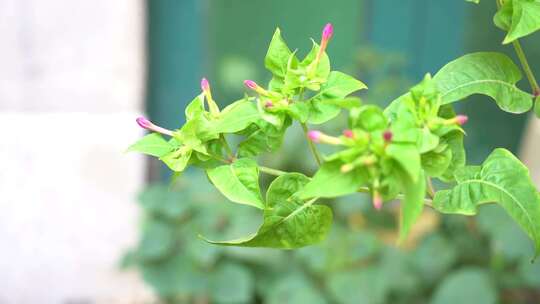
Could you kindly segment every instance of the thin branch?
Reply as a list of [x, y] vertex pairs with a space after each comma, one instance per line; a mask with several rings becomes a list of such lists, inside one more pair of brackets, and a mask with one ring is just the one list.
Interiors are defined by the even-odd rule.
[[308, 129], [306, 124], [305, 123], [301, 123], [304, 133], [305, 136], [311, 151], [319, 167], [322, 164], [321, 157], [314, 143], [309, 139], [308, 134]]
[[262, 172], [270, 175], [279, 176], [289, 173], [287, 172], [275, 169], [262, 166], [259, 166], [259, 170]]

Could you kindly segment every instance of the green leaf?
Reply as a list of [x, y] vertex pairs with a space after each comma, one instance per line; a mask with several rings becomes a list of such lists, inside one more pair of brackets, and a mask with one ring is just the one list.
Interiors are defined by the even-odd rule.
[[186, 108], [185, 111], [186, 121], [193, 119], [193, 118], [203, 114], [205, 112], [204, 105], [204, 95], [202, 94], [193, 99]]
[[187, 166], [192, 154], [193, 150], [186, 147], [181, 147], [181, 148], [171, 152], [161, 157], [160, 156], [160, 160], [164, 162], [172, 171], [177, 172], [182, 172]]
[[[328, 56], [325, 52], [321, 58], [317, 66], [317, 70], [315, 72], [314, 77], [321, 79], [327, 79], [330, 73], [331, 68], [330, 65], [330, 61]], [[302, 67], [306, 67], [312, 63], [315, 59], [320, 47], [313, 39], [312, 41], [313, 45], [311, 50], [302, 61], [300, 64]]]
[[409, 177], [413, 182], [417, 181], [419, 174], [421, 170], [421, 160], [420, 155], [415, 145], [408, 143], [393, 143], [387, 146], [386, 151], [387, 155], [393, 158], [405, 171]]
[[133, 151], [142, 153], [157, 157], [160, 157], [170, 152], [174, 149], [174, 146], [165, 140], [160, 134], [156, 133], [152, 133], [145, 136], [129, 147], [127, 151]]
[[287, 249], [297, 248], [317, 243], [323, 240], [329, 232], [332, 220], [332, 213], [329, 207], [321, 205], [313, 205], [315, 199], [308, 201], [301, 200], [294, 194], [300, 190], [308, 183], [309, 178], [299, 173], [289, 173], [278, 177], [273, 181], [268, 190], [264, 215], [263, 223], [257, 232], [244, 238], [228, 241], [212, 241], [205, 239], [207, 242], [219, 245], [249, 247], [265, 247]]
[[235, 133], [244, 130], [251, 124], [260, 119], [260, 115], [255, 104], [247, 99], [243, 99], [235, 102], [223, 109], [216, 121], [212, 122], [212, 126], [213, 132], [217, 134], [222, 133]]
[[208, 177], [211, 181], [222, 194], [230, 200], [237, 203], [253, 206], [260, 209], [264, 209], [264, 203], [260, 192], [259, 181], [259, 172], [258, 167], [255, 161], [250, 159], [245, 158], [237, 160], [231, 164], [222, 166], [207, 170]]
[[449, 304], [464, 303], [489, 304], [498, 303], [497, 291], [487, 272], [483, 269], [470, 267], [458, 270], [448, 275], [436, 289], [432, 298], [429, 304]]
[[327, 103], [321, 100], [317, 99], [313, 99], [306, 102], [309, 106], [309, 115], [308, 122], [311, 124], [321, 124], [326, 122], [338, 116], [341, 111], [340, 107], [336, 105]]
[[328, 198], [341, 196], [357, 192], [359, 187], [367, 182], [366, 170], [360, 169], [356, 169], [347, 173], [341, 172], [341, 168], [342, 162], [338, 160], [325, 162], [319, 169], [311, 180], [298, 195], [300, 198], [304, 199], [316, 197], [326, 197]]
[[443, 138], [448, 147], [451, 151], [451, 161], [447, 169], [442, 175], [437, 177], [444, 181], [449, 182], [454, 181], [454, 172], [460, 168], [464, 167], [466, 163], [466, 154], [463, 141], [464, 137], [463, 133], [454, 131]]
[[399, 242], [403, 242], [406, 238], [411, 228], [421, 214], [423, 209], [426, 192], [426, 180], [424, 172], [420, 169], [419, 176], [414, 181], [406, 176], [402, 178], [403, 190], [405, 197], [401, 204], [400, 223]]
[[440, 191], [436, 193], [433, 204], [436, 209], [444, 213], [454, 213], [468, 215], [476, 215], [478, 206], [485, 203], [499, 203], [531, 238], [535, 244], [537, 256], [540, 251], [540, 196], [530, 178], [528, 169], [513, 155], [505, 149], [495, 149], [481, 166], [474, 166], [464, 167], [456, 171], [455, 176], [458, 184], [453, 189]]
[[265, 59], [265, 67], [274, 75], [280, 78], [284, 78], [286, 74], [287, 70], [287, 65], [290, 57], [292, 53], [286, 44], [281, 35], [280, 29], [277, 28], [270, 43]]
[[[512, 14], [510, 26], [507, 34], [502, 44], [507, 44], [519, 38], [532, 34], [540, 29], [540, 1], [536, 0], [513, 0], [507, 2], [504, 7], [506, 8], [501, 14], [508, 14], [508, 10], [507, 6], [511, 4], [511, 10]], [[498, 21], [502, 21], [500, 17]]]
[[418, 138], [418, 142], [419, 152], [423, 154], [424, 153], [428, 152], [434, 149], [439, 145], [439, 141], [440, 141], [439, 137], [432, 133], [430, 129], [426, 126], [424, 128], [420, 130], [420, 135]]
[[448, 147], [439, 153], [432, 151], [421, 155], [422, 167], [426, 172], [428, 176], [434, 177], [438, 177], [442, 175], [446, 172], [450, 165], [452, 160], [452, 150]]
[[288, 126], [291, 124], [291, 120], [287, 119], [282, 128], [277, 128], [273, 125], [264, 121], [258, 123], [258, 125], [253, 125], [241, 134], [248, 137], [238, 145], [238, 157], [252, 157], [265, 152], [272, 152], [280, 148], [283, 142], [285, 132]]
[[322, 85], [319, 93], [314, 98], [321, 97], [324, 99], [328, 99], [343, 98], [350, 94], [363, 89], [367, 89], [367, 86], [365, 84], [351, 76], [337, 71], [332, 71], [329, 75], [327, 82]]
[[532, 105], [532, 96], [516, 87], [516, 83], [520, 80], [522, 76], [519, 68], [506, 55], [498, 53], [481, 52], [466, 55], [455, 60], [444, 66], [434, 77], [442, 98], [442, 104], [448, 104], [463, 99], [474, 94], [483, 94], [489, 96], [494, 99], [499, 107], [506, 112], [515, 113], [522, 113], [528, 111]]
[[388, 127], [388, 121], [383, 113], [382, 109], [375, 105], [366, 105], [361, 107], [352, 109], [350, 112], [350, 119], [349, 123], [351, 128], [360, 128], [367, 131], [383, 130]]

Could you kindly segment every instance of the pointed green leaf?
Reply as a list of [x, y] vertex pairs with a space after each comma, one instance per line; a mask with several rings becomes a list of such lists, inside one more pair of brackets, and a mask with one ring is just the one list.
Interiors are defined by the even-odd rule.
[[418, 150], [414, 144], [406, 143], [392, 143], [387, 147], [386, 151], [387, 155], [393, 158], [405, 171], [408, 175], [412, 181], [416, 182], [418, 177], [421, 170], [421, 159]]
[[270, 43], [265, 59], [265, 67], [274, 75], [280, 78], [284, 78], [286, 74], [288, 61], [292, 53], [286, 44], [281, 35], [280, 29], [277, 28]]
[[329, 207], [321, 205], [313, 205], [315, 199], [308, 201], [301, 200], [294, 194], [309, 182], [309, 178], [299, 173], [290, 173], [278, 177], [273, 181], [268, 190], [267, 197], [267, 204], [265, 209], [263, 223], [257, 232], [244, 238], [228, 241], [215, 241], [205, 240], [208, 242], [219, 245], [249, 247], [265, 247], [287, 249], [297, 248], [317, 243], [323, 240], [329, 232], [332, 220], [332, 213]]
[[320, 91], [315, 97], [322, 97], [326, 99], [339, 98], [343, 98], [355, 92], [363, 89], [367, 89], [366, 85], [353, 77], [341, 72], [336, 71], [332, 71], [329, 75], [327, 82], [322, 85]]
[[341, 196], [357, 192], [360, 186], [362, 186], [367, 180], [367, 174], [365, 169], [361, 168], [345, 173], [341, 172], [342, 161], [338, 160], [333, 161], [325, 162], [319, 169], [312, 179], [299, 194], [299, 197], [304, 199], [316, 197], [326, 197], [328, 198]]
[[423, 209], [426, 192], [426, 181], [424, 172], [420, 169], [420, 173], [415, 182], [406, 176], [402, 178], [403, 184], [403, 190], [405, 197], [401, 204], [400, 223], [399, 242], [403, 242], [409, 234], [411, 228], [421, 214]]
[[204, 105], [204, 95], [202, 94], [193, 99], [186, 108], [185, 111], [186, 121], [190, 120], [197, 116], [201, 115], [205, 112]]
[[522, 113], [528, 111], [532, 105], [532, 96], [516, 87], [516, 83], [520, 80], [522, 76], [519, 68], [506, 55], [498, 53], [481, 52], [466, 55], [455, 60], [444, 66], [433, 78], [436, 82], [441, 95], [443, 104], [448, 104], [465, 98], [474, 94], [483, 94], [489, 96], [494, 99], [499, 107], [506, 112], [515, 113]]
[[511, 5], [512, 16], [511, 19], [511, 24], [506, 37], [503, 42], [503, 44], [507, 44], [519, 38], [532, 34], [540, 29], [540, 1], [536, 0], [514, 0], [504, 6]]
[[182, 147], [165, 155], [159, 158], [173, 171], [176, 172], [180, 172], [184, 171], [187, 166], [192, 154], [193, 150], [186, 147]]
[[255, 161], [247, 158], [237, 160], [231, 164], [222, 166], [207, 170], [208, 177], [211, 181], [222, 194], [230, 200], [237, 203], [253, 206], [260, 209], [264, 209], [264, 205], [260, 191], [259, 180], [259, 172], [258, 167]]
[[247, 99], [243, 99], [235, 102], [225, 108], [219, 115], [216, 121], [212, 122], [212, 129], [214, 133], [235, 133], [245, 129], [251, 124], [260, 119], [260, 115], [255, 104]]
[[145, 136], [129, 147], [127, 151], [133, 151], [142, 153], [157, 157], [160, 157], [170, 152], [174, 149], [174, 146], [165, 140], [160, 134], [156, 133], [152, 133]]
[[456, 171], [457, 184], [453, 189], [440, 191], [436, 193], [433, 204], [436, 209], [444, 213], [455, 213], [467, 215], [472, 215], [476, 214], [478, 206], [485, 203], [499, 203], [531, 238], [535, 244], [537, 256], [540, 251], [540, 196], [530, 178], [528, 169], [511, 153], [504, 149], [495, 149], [480, 167], [474, 166], [464, 167]]

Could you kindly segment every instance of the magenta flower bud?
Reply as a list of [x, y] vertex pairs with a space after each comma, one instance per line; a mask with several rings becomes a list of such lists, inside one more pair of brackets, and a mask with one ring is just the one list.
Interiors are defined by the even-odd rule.
[[202, 91], [206, 92], [210, 90], [210, 88], [208, 80], [206, 78], [202, 78], [201, 83], [201, 87]]
[[257, 90], [259, 86], [253, 81], [251, 80], [245, 80], [244, 83], [245, 86], [253, 90]]
[[373, 207], [377, 210], [381, 210], [382, 206], [383, 206], [383, 202], [382, 198], [379, 193], [375, 191], [373, 195], [372, 201], [373, 205]]
[[265, 102], [264, 106], [267, 108], [272, 108], [274, 105], [272, 101], [269, 100]]
[[308, 132], [308, 138], [313, 142], [318, 143], [320, 140], [322, 133], [320, 131], [314, 130], [312, 130]]
[[383, 138], [385, 142], [391, 142], [393, 137], [393, 133], [390, 131], [388, 130], [383, 133]]
[[464, 125], [468, 120], [468, 116], [464, 115], [457, 115], [455, 118], [456, 123], [460, 125]]
[[348, 138], [352, 138], [350, 139], [354, 138], [354, 133], [353, 131], [349, 129], [346, 129], [343, 131], [343, 135]]
[[172, 131], [158, 126], [154, 124], [150, 121], [144, 117], [138, 117], [136, 120], [137, 124], [142, 128], [155, 132], [163, 134], [170, 136], [174, 136]]
[[322, 39], [323, 41], [327, 41], [330, 40], [333, 35], [333, 26], [331, 23], [327, 23], [329, 24], [326, 24], [323, 30], [322, 35]]

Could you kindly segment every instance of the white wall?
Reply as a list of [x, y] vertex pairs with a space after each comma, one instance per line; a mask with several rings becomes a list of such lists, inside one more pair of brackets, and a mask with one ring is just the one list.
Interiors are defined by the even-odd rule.
[[80, 0], [0, 0], [0, 304], [18, 303], [135, 303], [149, 298], [149, 292], [135, 274], [118, 272], [117, 265], [122, 252], [136, 241], [137, 209], [134, 198], [144, 181], [144, 165], [141, 156], [124, 153], [126, 147], [142, 134], [134, 122], [142, 107], [144, 72], [144, 8], [142, 0]]

